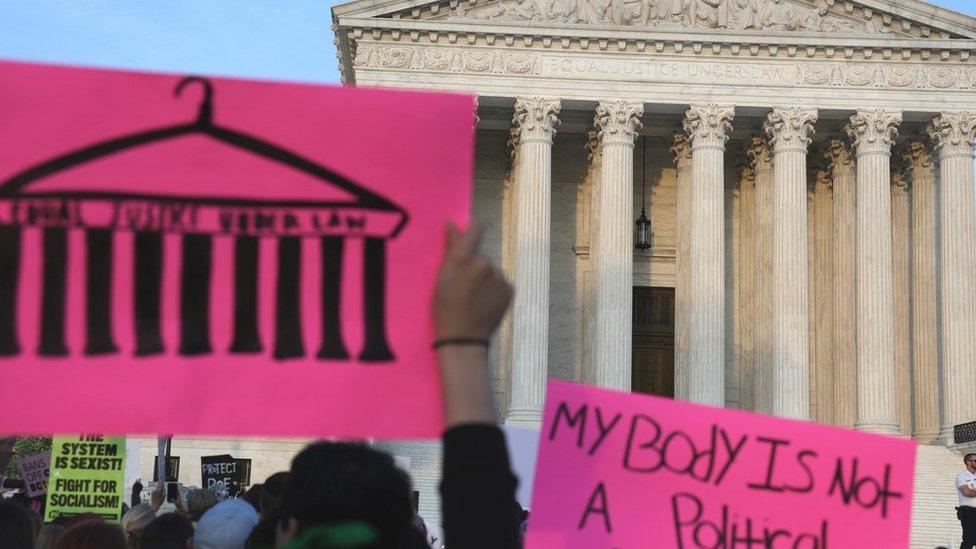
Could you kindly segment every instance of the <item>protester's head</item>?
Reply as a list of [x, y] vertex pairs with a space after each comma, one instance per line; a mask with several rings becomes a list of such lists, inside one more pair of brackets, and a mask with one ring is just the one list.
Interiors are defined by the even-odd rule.
[[152, 507], [149, 503], [142, 503], [133, 507], [123, 515], [121, 523], [121, 528], [127, 542], [133, 547], [137, 547], [142, 534], [145, 529], [155, 517], [155, 513]]
[[90, 513], [84, 513], [70, 517], [62, 517], [55, 520], [55, 524], [61, 524], [66, 530], [83, 523], [88, 522], [102, 522], [105, 520], [98, 515]]
[[67, 529], [55, 545], [55, 549], [128, 549], [126, 542], [121, 530], [116, 526], [99, 521], [87, 521]]
[[244, 494], [241, 499], [243, 499], [254, 507], [258, 512], [260, 514], [262, 510], [261, 504], [263, 491], [263, 484], [259, 483], [251, 486]]
[[976, 453], [967, 453], [964, 457], [964, 463], [969, 470], [976, 470]]
[[142, 534], [139, 549], [185, 549], [189, 540], [193, 537], [194, 529], [189, 519], [178, 513], [168, 513], [157, 517], [146, 527]]
[[33, 549], [34, 543], [34, 530], [28, 510], [18, 504], [11, 502], [0, 502], [0, 538], [4, 543], [3, 547], [11, 549]]
[[35, 549], [53, 549], [63, 534], [64, 530], [64, 527], [56, 524], [48, 524], [43, 526], [40, 530], [35, 543]]
[[259, 511], [263, 516], [270, 510], [279, 508], [282, 504], [282, 500], [288, 477], [288, 472], [278, 472], [266, 478], [261, 495], [261, 501]]
[[208, 489], [197, 489], [189, 492], [186, 497], [187, 505], [187, 511], [192, 521], [199, 521], [205, 512], [218, 503], [218, 497], [215, 491]]
[[197, 523], [194, 535], [194, 549], [243, 549], [246, 541], [251, 531], [258, 522], [259, 518], [257, 511], [248, 503], [240, 499], [230, 499], [219, 503], [207, 511]]
[[362, 524], [376, 532], [376, 542], [370, 546], [389, 548], [424, 547], [425, 543], [415, 524], [410, 481], [405, 473], [396, 467], [391, 456], [358, 444], [321, 442], [307, 446], [293, 461], [285, 493], [285, 515], [296, 522], [299, 534], [311, 528], [324, 525]]
[[32, 508], [28, 507], [27, 509], [28, 515], [31, 521], [32, 527], [32, 531], [34, 539], [36, 539], [43, 524], [43, 519], [37, 511]]

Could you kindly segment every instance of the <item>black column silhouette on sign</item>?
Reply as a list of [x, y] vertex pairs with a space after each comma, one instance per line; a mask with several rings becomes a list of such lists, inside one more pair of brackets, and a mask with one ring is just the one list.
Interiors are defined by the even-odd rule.
[[113, 245], [114, 235], [110, 229], [95, 228], [86, 230], [87, 263], [86, 268], [87, 287], [86, 292], [86, 339], [85, 354], [90, 355], [110, 354], [119, 351], [112, 338], [112, 293]]
[[344, 240], [338, 237], [326, 236], [321, 238], [322, 262], [321, 282], [322, 296], [321, 310], [322, 316], [322, 342], [317, 356], [321, 359], [345, 359], [349, 356], [342, 339], [340, 318], [341, 310], [342, 265], [344, 245]]
[[385, 240], [376, 238], [366, 238], [365, 242], [364, 273], [364, 301], [365, 343], [364, 348], [360, 355], [360, 360], [370, 362], [391, 360], [393, 355], [388, 345], [385, 321], [385, 301], [386, 257]]
[[[119, 352], [113, 334], [113, 231], [134, 231], [132, 320], [136, 356], [163, 354], [161, 296], [163, 268], [163, 230], [183, 233], [183, 270], [181, 274], [179, 354], [190, 355], [212, 354], [209, 314], [212, 303], [212, 238], [216, 235], [236, 236], [232, 353], [256, 353], [264, 349], [259, 328], [259, 238], [278, 238], [277, 303], [267, 305], [275, 311], [275, 329], [272, 355], [280, 359], [305, 357], [300, 309], [301, 303], [301, 238], [319, 238], [322, 248], [321, 340], [316, 356], [324, 361], [349, 359], [341, 325], [343, 238], [361, 238], [365, 241], [363, 293], [365, 342], [358, 358], [372, 363], [394, 359], [386, 334], [386, 244], [404, 229], [410, 216], [399, 206], [333, 170], [265, 140], [214, 123], [212, 83], [196, 76], [179, 80], [174, 93], [178, 97], [189, 84], [199, 84], [204, 92], [195, 121], [144, 130], [82, 147], [29, 167], [0, 184], [0, 208], [9, 207], [14, 219], [0, 231], [0, 356], [19, 355], [17, 312], [23, 226], [44, 229], [40, 344], [37, 351], [41, 356], [62, 356], [68, 353], [65, 332], [66, 284], [67, 270], [68, 224], [52, 228], [49, 220], [29, 212], [24, 218], [17, 217], [17, 201], [36, 201], [45, 208], [58, 207], [60, 220], [87, 231], [86, 339], [83, 350], [87, 356]], [[165, 188], [143, 191], [117, 186], [102, 189], [99, 184], [57, 185], [55, 191], [31, 185], [84, 164], [188, 135], [204, 136], [217, 143], [269, 161], [338, 189], [342, 198], [324, 199], [288, 198], [278, 199], [252, 198], [244, 188], [241, 196], [198, 194], [171, 193]], [[280, 215], [291, 210], [315, 220], [278, 231], [273, 222], [258, 228], [246, 221], [253, 215]], [[85, 217], [89, 201], [113, 207], [116, 213], [128, 209], [144, 213], [137, 228], [123, 215]], [[187, 206], [194, 212], [193, 219], [168, 225], [167, 212]], [[319, 220], [351, 216], [346, 225], [319, 225]], [[222, 219], [218, 227], [197, 225], [197, 219]], [[222, 221], [224, 216], [238, 216], [237, 224]]]
[[257, 237], [249, 236], [240, 236], [235, 239], [235, 260], [234, 317], [233, 338], [230, 350], [233, 353], [256, 353], [262, 351], [262, 346], [258, 329], [258, 280], [259, 258], [259, 241]]
[[304, 356], [300, 308], [299, 301], [301, 277], [301, 238], [286, 236], [278, 238], [278, 259], [276, 313], [276, 327], [274, 355], [278, 359], [296, 358]]
[[212, 236], [204, 234], [186, 233], [182, 239], [182, 257], [180, 313], [181, 336], [180, 353], [184, 355], [195, 355], [211, 353], [209, 316], [210, 310], [212, 248]]
[[0, 270], [0, 356], [12, 356], [20, 353], [20, 346], [18, 341], [17, 314], [18, 285], [20, 265], [21, 231], [19, 227], [10, 225], [0, 225]]
[[134, 244], [135, 267], [134, 272], [134, 321], [136, 341], [136, 354], [144, 356], [162, 353], [164, 349], [161, 333], [161, 300], [163, 249], [162, 234], [158, 232], [140, 231], [135, 233]]
[[65, 341], [66, 280], [67, 262], [67, 229], [57, 227], [43, 229], [43, 279], [40, 340], [38, 351], [39, 356], [67, 356], [68, 350]]

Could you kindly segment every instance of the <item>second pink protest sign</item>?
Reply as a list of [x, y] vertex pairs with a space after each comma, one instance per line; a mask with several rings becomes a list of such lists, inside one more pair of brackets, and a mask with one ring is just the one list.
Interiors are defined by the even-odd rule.
[[663, 398], [615, 392], [554, 380], [549, 386], [529, 530], [528, 549], [610, 548], [631, 549], [654, 547], [691, 549], [774, 548], [816, 549], [908, 546], [915, 453], [914, 441], [873, 435], [808, 423], [679, 402]]

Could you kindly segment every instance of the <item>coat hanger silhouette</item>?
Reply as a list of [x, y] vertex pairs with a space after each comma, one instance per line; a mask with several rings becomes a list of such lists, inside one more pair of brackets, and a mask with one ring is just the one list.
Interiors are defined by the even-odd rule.
[[173, 95], [180, 98], [184, 89], [192, 84], [198, 84], [204, 89], [196, 120], [190, 123], [161, 127], [103, 141], [65, 154], [26, 169], [0, 184], [0, 198], [14, 198], [23, 195], [24, 188], [38, 180], [82, 164], [141, 146], [191, 134], [202, 134], [251, 154], [272, 160], [334, 185], [354, 196], [357, 202], [287, 200], [275, 201], [198, 196], [162, 196], [93, 191], [49, 191], [30, 193], [31, 197], [72, 198], [80, 199], [91, 198], [123, 200], [128, 199], [157, 199], [217, 205], [303, 207], [358, 207], [375, 210], [401, 213], [401, 220], [390, 236], [395, 237], [407, 223], [409, 216], [403, 209], [381, 196], [368, 190], [330, 169], [274, 144], [239, 131], [223, 127], [213, 122], [213, 88], [210, 80], [197, 76], [187, 76], [178, 82]]

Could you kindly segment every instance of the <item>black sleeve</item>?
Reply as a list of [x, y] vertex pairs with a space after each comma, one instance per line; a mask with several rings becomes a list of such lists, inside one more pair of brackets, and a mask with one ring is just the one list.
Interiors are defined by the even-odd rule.
[[517, 480], [511, 470], [505, 440], [501, 431], [496, 425], [464, 425], [449, 429], [443, 436], [443, 471], [441, 487], [443, 524], [446, 546], [452, 549], [519, 549], [521, 545], [520, 523], [516, 513], [515, 498]]

